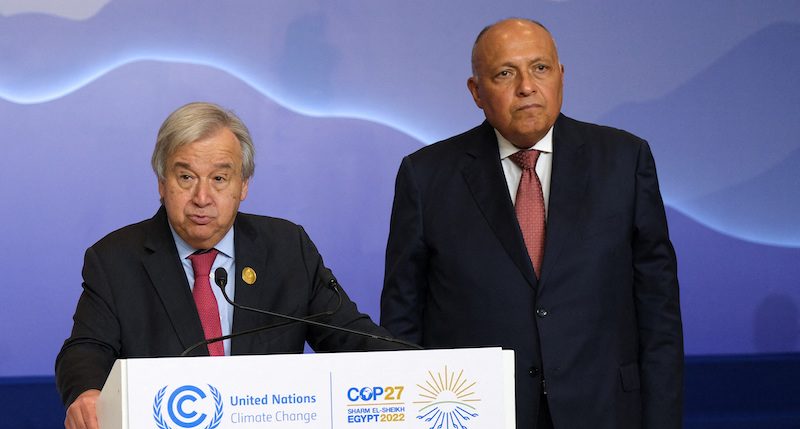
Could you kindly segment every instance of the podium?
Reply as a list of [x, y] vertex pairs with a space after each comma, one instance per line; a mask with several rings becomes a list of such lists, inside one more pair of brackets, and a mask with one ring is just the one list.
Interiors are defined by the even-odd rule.
[[101, 429], [155, 428], [160, 429], [226, 429], [237, 428], [306, 429], [329, 428], [452, 429], [515, 428], [514, 391], [514, 354], [499, 348], [471, 348], [467, 349], [388, 351], [370, 352], [213, 357], [152, 358], [119, 360], [115, 363], [98, 400], [98, 415]]

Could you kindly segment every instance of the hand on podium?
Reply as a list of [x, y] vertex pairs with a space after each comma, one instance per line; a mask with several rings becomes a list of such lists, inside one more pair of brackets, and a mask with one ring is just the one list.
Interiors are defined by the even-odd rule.
[[72, 404], [68, 407], [66, 415], [65, 424], [65, 429], [99, 429], [99, 425], [97, 417], [96, 407], [96, 403], [100, 395], [100, 390], [95, 389], [91, 389], [80, 394]]

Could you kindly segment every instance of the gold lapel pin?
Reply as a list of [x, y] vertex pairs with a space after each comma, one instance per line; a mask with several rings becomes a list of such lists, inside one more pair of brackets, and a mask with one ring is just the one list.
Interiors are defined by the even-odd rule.
[[249, 285], [253, 285], [256, 281], [257, 277], [256, 273], [253, 268], [249, 267], [245, 267], [242, 271], [242, 279], [245, 283]]

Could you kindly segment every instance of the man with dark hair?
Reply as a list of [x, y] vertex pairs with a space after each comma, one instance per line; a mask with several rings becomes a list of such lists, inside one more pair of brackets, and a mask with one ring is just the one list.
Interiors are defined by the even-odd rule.
[[485, 28], [475, 42], [472, 57], [473, 74], [466, 84], [477, 106], [483, 110], [487, 121], [470, 131], [424, 148], [404, 158], [398, 172], [386, 257], [386, 276], [381, 302], [381, 324], [396, 336], [430, 347], [500, 346], [515, 350], [517, 428], [599, 429], [680, 428], [682, 424], [683, 343], [675, 253], [669, 239], [666, 218], [652, 155], [646, 141], [621, 130], [575, 121], [561, 113], [564, 71], [551, 33], [538, 22], [522, 19], [508, 19]]

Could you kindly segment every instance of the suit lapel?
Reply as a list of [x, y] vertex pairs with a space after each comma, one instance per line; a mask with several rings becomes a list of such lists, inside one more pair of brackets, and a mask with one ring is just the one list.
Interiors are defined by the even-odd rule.
[[171, 322], [181, 344], [184, 349], [204, 339], [202, 328], [185, 273], [182, 267], [168, 223], [165, 210], [163, 206], [152, 219], [150, 229], [145, 240], [145, 246], [149, 253], [143, 258], [143, 264]]
[[555, 125], [554, 134], [554, 151], [548, 210], [545, 247], [541, 283], [545, 284], [549, 273], [557, 263], [565, 243], [574, 240], [582, 211], [582, 203], [585, 199], [588, 183], [588, 160], [584, 141], [576, 131], [571, 119], [560, 115]]
[[[237, 304], [258, 308], [264, 301], [263, 297], [267, 290], [266, 278], [268, 278], [266, 264], [268, 251], [266, 238], [258, 238], [258, 232], [247, 217], [239, 212], [234, 225], [235, 273], [231, 273], [235, 281], [235, 300]], [[257, 314], [235, 309], [232, 332], [239, 332], [258, 327], [262, 324], [264, 319]], [[231, 339], [231, 354], [245, 354], [254, 351], [252, 342], [259, 336], [256, 335], [246, 335]], [[256, 275], [255, 283], [249, 284], [244, 282], [242, 272], [249, 267]]]
[[493, 128], [485, 121], [477, 130], [477, 133], [471, 141], [465, 142], [466, 152], [472, 159], [462, 170], [462, 174], [473, 197], [490, 226], [510, 257], [520, 270], [532, 287], [536, 287], [537, 283], [532, 264], [526, 250], [515, 212], [511, 201], [500, 161], [497, 140]]

